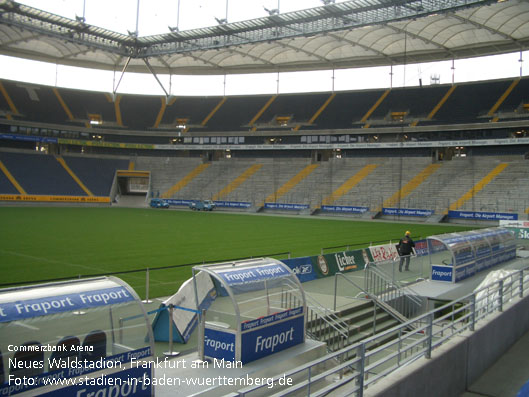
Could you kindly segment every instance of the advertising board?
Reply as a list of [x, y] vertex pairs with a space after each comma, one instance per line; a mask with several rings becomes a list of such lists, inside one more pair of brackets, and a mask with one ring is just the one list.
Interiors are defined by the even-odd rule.
[[282, 203], [276, 203], [268, 202], [264, 204], [264, 208], [266, 209], [279, 210], [295, 210], [293, 211], [308, 209], [310, 205], [306, 204]]
[[427, 240], [424, 239], [422, 240], [415, 241], [415, 250], [416, 254], [418, 257], [425, 256], [429, 254]]
[[331, 254], [327, 254], [311, 257], [311, 261], [316, 274], [317, 278], [321, 278], [334, 275], [339, 272], [341, 273], [354, 271], [363, 270], [366, 264], [373, 260], [370, 256], [369, 249], [360, 249], [362, 250], [344, 251]]
[[504, 220], [500, 220], [500, 227], [504, 227], [513, 232], [514, 232], [517, 239], [529, 239], [529, 221]]
[[111, 288], [86, 292], [80, 292], [57, 296], [48, 296], [36, 299], [21, 300], [13, 302], [0, 303], [0, 322], [8, 322], [41, 316], [44, 316], [77, 310], [133, 301], [134, 297], [123, 287]]
[[321, 210], [325, 212], [346, 213], [362, 214], [368, 211], [369, 211], [369, 207], [357, 206], [340, 206], [322, 205]]
[[298, 278], [301, 283], [313, 280], [317, 278], [312, 262], [311, 257], [298, 257], [300, 258], [285, 259], [281, 261], [289, 267], [292, 271]]
[[10, 201], [33, 202], [66, 202], [89, 203], [110, 203], [110, 197], [80, 196], [73, 196], [51, 195], [44, 195], [10, 194], [0, 194], [0, 201]]
[[194, 200], [176, 199], [163, 199], [163, 201], [173, 206], [189, 206], [193, 201]]
[[400, 256], [398, 252], [395, 244], [387, 244], [383, 245], [380, 245], [368, 247], [373, 261], [377, 263], [389, 260], [394, 260]]
[[304, 341], [304, 324], [305, 320], [303, 314], [286, 320], [274, 323], [242, 333], [242, 339], [241, 362], [247, 363], [286, 349], [296, 345]]
[[206, 357], [222, 359], [229, 361], [235, 361], [235, 350], [236, 336], [234, 332], [225, 330], [211, 329], [206, 326], [204, 337], [204, 354]]
[[444, 266], [432, 265], [432, 274], [431, 279], [434, 281], [438, 281], [451, 282], [452, 280], [453, 272], [453, 268], [448, 266]]
[[258, 266], [236, 270], [219, 271], [218, 274], [230, 286], [240, 285], [248, 283], [254, 283], [274, 278], [280, 276], [288, 276], [290, 273], [281, 264], [275, 263], [266, 265]]
[[514, 213], [501, 213], [489, 212], [467, 211], [448, 211], [448, 218], [465, 219], [484, 220], [489, 221], [512, 220], [518, 220], [518, 214]]
[[427, 217], [433, 215], [435, 211], [431, 210], [423, 209], [418, 209], [396, 208], [382, 208], [382, 214], [385, 215], [411, 216], [416, 217]]
[[226, 201], [214, 201], [214, 202], [217, 207], [232, 208], [250, 208], [252, 204], [250, 203], [252, 202], [246, 202]]

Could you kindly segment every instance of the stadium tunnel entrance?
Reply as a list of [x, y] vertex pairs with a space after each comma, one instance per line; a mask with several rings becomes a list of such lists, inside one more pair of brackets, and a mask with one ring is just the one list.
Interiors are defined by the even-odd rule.
[[150, 171], [133, 171], [129, 170], [125, 171], [118, 170], [116, 173], [111, 194], [111, 200], [113, 204], [127, 206], [145, 206], [149, 197], [154, 196], [157, 192], [151, 192], [151, 175]]

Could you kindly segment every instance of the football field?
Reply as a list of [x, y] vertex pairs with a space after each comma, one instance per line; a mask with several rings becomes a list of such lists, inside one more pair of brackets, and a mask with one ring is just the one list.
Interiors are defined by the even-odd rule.
[[[195, 212], [184, 210], [107, 208], [11, 207], [0, 207], [0, 269], [3, 276], [0, 280], [3, 288], [12, 283], [37, 283], [44, 280], [126, 272], [115, 275], [127, 281], [143, 298], [145, 292], [145, 269], [150, 268], [150, 297], [170, 295], [176, 292], [181, 283], [192, 276], [192, 264], [250, 257], [271, 256], [279, 258], [306, 256], [319, 254], [322, 248], [341, 247], [324, 251], [329, 252], [344, 250], [348, 244], [352, 248], [366, 247], [370, 244], [397, 240], [409, 229], [414, 239], [431, 235], [473, 228], [450, 225], [413, 224], [373, 221], [359, 221], [343, 218], [297, 217], [211, 212]], [[155, 269], [170, 266], [179, 266], [171, 269]]]

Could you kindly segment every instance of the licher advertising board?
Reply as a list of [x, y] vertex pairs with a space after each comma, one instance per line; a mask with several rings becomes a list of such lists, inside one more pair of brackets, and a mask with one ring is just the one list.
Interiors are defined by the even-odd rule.
[[311, 257], [311, 261], [317, 277], [321, 278], [334, 275], [334, 274], [354, 271], [363, 270], [366, 264], [372, 261], [372, 257], [370, 255], [369, 249], [361, 249], [363, 250], [345, 251]]

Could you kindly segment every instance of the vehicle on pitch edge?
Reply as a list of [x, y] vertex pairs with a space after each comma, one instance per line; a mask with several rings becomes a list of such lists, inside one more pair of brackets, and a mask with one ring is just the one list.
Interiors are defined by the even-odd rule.
[[150, 202], [150, 207], [155, 208], [169, 208], [169, 204], [165, 201], [162, 199], [157, 198], [153, 198]]
[[190, 209], [200, 211], [200, 210], [205, 211], [211, 211], [216, 207], [215, 203], [211, 200], [195, 200], [190, 203], [189, 206]]

